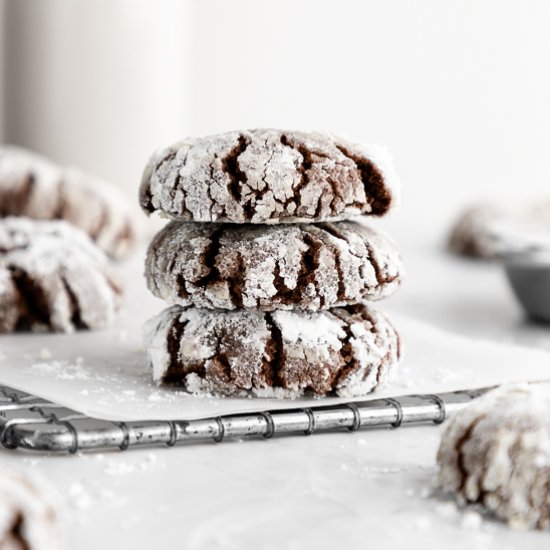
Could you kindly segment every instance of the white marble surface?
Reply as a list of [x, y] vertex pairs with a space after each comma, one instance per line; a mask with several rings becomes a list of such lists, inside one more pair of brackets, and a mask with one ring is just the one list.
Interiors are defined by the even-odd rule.
[[[195, 549], [350, 549], [381, 546], [411, 550], [418, 548], [479, 549], [548, 548], [548, 535], [537, 533], [519, 533], [473, 512], [458, 511], [454, 504], [431, 490], [440, 427], [428, 426], [390, 430], [297, 437], [172, 448], [75, 456], [49, 456], [5, 451], [0, 453], [1, 464], [31, 470], [48, 478], [65, 496], [68, 512], [69, 547], [83, 550], [107, 547], [137, 549], [157, 547]], [[419, 317], [442, 328], [477, 338], [487, 338], [550, 349], [550, 331], [525, 323], [496, 267], [474, 265], [446, 257], [433, 246], [402, 243], [410, 278], [400, 293], [384, 305], [386, 309]]]

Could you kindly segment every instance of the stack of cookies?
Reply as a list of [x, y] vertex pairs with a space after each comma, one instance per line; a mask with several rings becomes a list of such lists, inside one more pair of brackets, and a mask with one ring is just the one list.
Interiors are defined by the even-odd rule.
[[145, 274], [150, 291], [172, 305], [147, 323], [144, 337], [155, 381], [181, 385], [190, 392], [223, 395], [293, 398], [303, 395], [361, 396], [374, 390], [382, 384], [399, 359], [399, 336], [386, 317], [364, 303], [390, 296], [401, 284], [402, 268], [397, 248], [383, 233], [358, 221], [358, 215], [383, 216], [394, 203], [396, 178], [382, 150], [356, 145], [326, 134], [259, 129], [186, 140], [156, 153], [146, 167], [140, 191], [141, 206], [148, 214], [157, 211], [172, 220], [156, 236], [148, 249]]

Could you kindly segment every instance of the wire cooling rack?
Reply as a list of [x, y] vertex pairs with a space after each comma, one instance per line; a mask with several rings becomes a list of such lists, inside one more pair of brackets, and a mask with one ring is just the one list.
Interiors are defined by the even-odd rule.
[[260, 412], [212, 417], [198, 420], [148, 421], [115, 422], [93, 418], [22, 391], [0, 385], [0, 443], [4, 448], [46, 452], [65, 452], [72, 453], [97, 450], [125, 450], [130, 448], [148, 446], [173, 446], [178, 444], [209, 441], [221, 442], [226, 439], [259, 436], [266, 438], [282, 435], [303, 434], [307, 435], [347, 429], [353, 431], [379, 427], [389, 427], [398, 428], [404, 425], [431, 422], [439, 424], [448, 416], [491, 388], [486, 388], [437, 394], [417, 395], [298, 409]]

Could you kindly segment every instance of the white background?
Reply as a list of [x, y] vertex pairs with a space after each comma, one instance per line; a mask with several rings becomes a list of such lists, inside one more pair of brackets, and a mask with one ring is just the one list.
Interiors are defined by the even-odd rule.
[[[393, 154], [403, 187], [402, 207], [388, 223], [404, 252], [409, 275], [403, 290], [382, 307], [430, 321], [440, 327], [474, 336], [524, 343], [549, 349], [548, 328], [527, 325], [509, 293], [498, 267], [456, 261], [435, 250], [462, 204], [482, 198], [529, 197], [548, 191], [550, 138], [550, 1], [458, 0], [368, 0], [195, 0], [1, 0], [4, 9], [2, 87], [3, 139], [39, 150], [60, 162], [79, 165], [120, 185], [134, 204], [141, 171], [152, 149], [188, 135], [259, 126], [331, 130], [354, 139], [384, 143]], [[429, 495], [440, 431], [428, 426], [396, 430], [270, 440], [74, 457], [59, 457], [1, 452], [1, 463], [46, 476], [63, 494], [69, 513], [69, 548], [94, 549], [110, 544], [121, 548], [182, 547], [195, 549], [228, 548], [365, 548], [367, 544], [410, 550], [432, 548], [548, 548], [547, 533], [517, 533], [488, 520], [477, 526], [451, 503]], [[127, 267], [132, 283], [143, 286], [139, 256]], [[118, 328], [105, 333], [104, 351], [110, 354]], [[445, 350], [443, 338], [435, 338], [427, 353]], [[144, 289], [131, 303], [143, 314]], [[509, 366], [514, 369], [530, 364], [532, 355], [525, 351], [525, 359]], [[55, 359], [63, 352], [47, 340]], [[464, 354], [472, 353], [472, 346], [464, 345]]]
[[391, 224], [397, 238], [417, 230], [429, 238], [440, 239], [456, 210], [478, 197], [529, 196], [546, 191], [549, 182], [550, 120], [550, 5], [546, 0], [393, 1], [332, 0], [203, 0], [199, 1], [85, 0], [7, 1], [5, 32], [5, 139], [43, 151], [61, 162], [76, 164], [118, 183], [134, 197], [141, 171], [151, 150], [187, 135], [204, 134], [237, 128], [263, 126], [330, 130], [360, 141], [375, 141], [386, 145], [393, 154], [403, 185], [402, 210]]

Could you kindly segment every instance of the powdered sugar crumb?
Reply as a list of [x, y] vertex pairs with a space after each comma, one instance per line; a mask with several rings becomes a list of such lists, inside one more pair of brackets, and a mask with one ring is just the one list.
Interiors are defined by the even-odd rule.
[[122, 475], [142, 471], [146, 471], [148, 472], [165, 468], [166, 465], [156, 454], [150, 453], [144, 459], [138, 462], [134, 461], [123, 462], [120, 460], [112, 460], [108, 461], [104, 470], [107, 475], [114, 476]]
[[55, 377], [62, 380], [90, 380], [90, 373], [81, 363], [76, 361], [73, 363], [63, 360], [53, 360], [48, 362], [42, 362], [34, 363], [30, 368], [33, 374], [42, 376]]
[[39, 359], [43, 361], [46, 361], [52, 358], [52, 354], [50, 350], [47, 348], [45, 347], [41, 349], [39, 353]]

